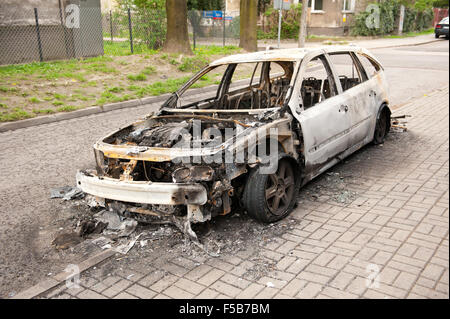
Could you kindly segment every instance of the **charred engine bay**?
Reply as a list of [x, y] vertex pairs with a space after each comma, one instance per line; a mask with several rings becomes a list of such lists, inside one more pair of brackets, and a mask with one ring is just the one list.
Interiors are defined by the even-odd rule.
[[[264, 120], [258, 119], [258, 114], [253, 115], [247, 114], [224, 114], [219, 115], [173, 114], [162, 113], [156, 116], [150, 116], [143, 121], [138, 122], [123, 129], [106, 138], [104, 142], [111, 145], [124, 146], [130, 146], [130, 152], [144, 151], [150, 148], [188, 148], [193, 149], [200, 148], [204, 149], [217, 147], [229, 140], [233, 140], [239, 134], [245, 135], [259, 126], [264, 124]], [[177, 182], [210, 181], [213, 176], [217, 177], [225, 173], [226, 165], [213, 163], [207, 166], [203, 165], [196, 165], [195, 174], [191, 171], [189, 175], [192, 178], [183, 178], [185, 172], [178, 169], [195, 166], [189, 163], [179, 163], [175, 161], [138, 161], [116, 158], [105, 158], [104, 173], [112, 178], [123, 179], [128, 170], [127, 178], [136, 181], [167, 182]], [[178, 170], [178, 175], [173, 173]]]
[[229, 133], [231, 129], [237, 131], [263, 124], [263, 121], [259, 120], [257, 115], [242, 114], [231, 116], [204, 115], [184, 114], [163, 114], [156, 116], [152, 116], [142, 122], [136, 123], [119, 131], [108, 138], [104, 142], [115, 145], [130, 145], [167, 148], [176, 147], [183, 147], [216, 146], [225, 141], [222, 139], [230, 134], [225, 134], [227, 128]]

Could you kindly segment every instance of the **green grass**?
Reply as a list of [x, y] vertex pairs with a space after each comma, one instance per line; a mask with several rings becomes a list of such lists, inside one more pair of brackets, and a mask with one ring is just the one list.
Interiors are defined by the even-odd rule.
[[120, 87], [114, 87], [106, 89], [107, 92], [115, 93], [119, 93], [123, 91], [124, 89]]
[[[108, 41], [104, 41], [104, 54], [108, 56], [122, 56], [131, 55], [131, 47], [129, 41], [120, 41], [114, 42]], [[148, 48], [144, 45], [136, 43], [132, 43], [134, 44], [133, 50], [134, 54], [141, 54], [154, 55], [159, 51]]]
[[35, 97], [32, 97], [28, 100], [32, 103], [40, 103], [43, 102], [39, 99]]
[[134, 75], [131, 74], [127, 76], [128, 79], [132, 81], [143, 81], [147, 80], [147, 76], [145, 74], [141, 73]]
[[33, 112], [36, 114], [52, 114], [56, 112], [52, 109], [33, 109]]
[[[105, 56], [101, 56], [97, 57], [89, 58], [79, 60], [75, 59], [55, 61], [45, 62], [35, 62], [24, 64], [9, 65], [5, 66], [0, 66], [0, 77], [15, 79], [19, 79], [25, 74], [28, 78], [31, 76], [50, 81], [56, 80], [62, 78], [70, 79], [75, 81], [86, 82], [86, 76], [95, 72], [106, 73], [117, 73], [116, 69], [111, 67], [106, 63], [114, 61], [111, 57]], [[3, 89], [9, 89], [2, 86], [0, 89], [3, 93]]]
[[11, 112], [6, 113], [0, 112], [0, 122], [13, 121], [34, 117], [34, 115], [23, 110], [23, 109], [17, 107], [13, 109], [12, 108]]
[[[199, 46], [193, 51], [194, 55], [190, 56], [163, 53], [159, 51], [149, 49], [142, 45], [135, 45], [135, 53], [143, 52], [140, 56], [135, 56], [128, 58], [116, 58], [120, 55], [126, 56], [130, 54], [128, 42], [117, 42], [113, 43], [105, 41], [105, 55], [91, 58], [73, 59], [0, 66], [0, 103], [0, 122], [11, 121], [29, 118], [44, 114], [50, 114], [60, 112], [67, 112], [93, 105], [100, 105], [117, 102], [148, 96], [155, 96], [176, 91], [197, 71], [217, 56], [237, 53], [241, 50], [234, 46]], [[151, 83], [163, 66], [164, 71], [169, 64], [173, 64], [178, 71], [185, 72], [179, 79], [174, 77], [181, 75], [175, 71], [172, 78]], [[216, 75], [204, 76], [194, 87], [201, 87], [218, 83]]]
[[70, 112], [78, 109], [78, 107], [70, 105], [65, 105], [60, 107], [55, 111], [62, 112]]
[[53, 96], [56, 100], [62, 101], [66, 100], [67, 96], [68, 95], [58, 93], [54, 93]]
[[183, 72], [189, 72], [194, 73], [198, 71], [209, 63], [209, 62], [208, 58], [203, 55], [197, 55], [199, 56], [187, 57], [183, 57], [182, 59], [182, 63], [178, 66], [178, 70], [182, 71]]
[[192, 52], [196, 55], [205, 56], [210, 57], [216, 55], [227, 55], [239, 53], [241, 50], [239, 47], [231, 45], [225, 46], [217, 46], [214, 45], [210, 46], [197, 46], [195, 50]]

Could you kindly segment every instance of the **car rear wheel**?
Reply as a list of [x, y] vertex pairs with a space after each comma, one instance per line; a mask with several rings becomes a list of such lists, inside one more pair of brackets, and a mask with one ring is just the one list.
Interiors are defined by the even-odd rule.
[[440, 37], [439, 34], [436, 33], [435, 36], [435, 38], [439, 38]]
[[261, 167], [255, 168], [250, 174], [247, 180], [243, 198], [243, 203], [249, 215], [262, 222], [270, 223], [280, 220], [287, 216], [292, 210], [295, 204], [300, 185], [299, 179], [296, 173], [297, 169], [289, 158], [281, 158], [278, 163], [277, 171], [273, 174], [261, 174]]
[[383, 109], [378, 119], [377, 120], [374, 135], [373, 143], [376, 145], [384, 143], [385, 138], [387, 135], [389, 131], [390, 127], [390, 116], [389, 112], [385, 109]]

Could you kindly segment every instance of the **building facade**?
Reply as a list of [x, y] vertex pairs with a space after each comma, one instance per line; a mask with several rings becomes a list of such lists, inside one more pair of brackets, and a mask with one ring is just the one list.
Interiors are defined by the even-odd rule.
[[[368, 0], [310, 0], [309, 5], [307, 21], [308, 29], [308, 34], [319, 35], [339, 36], [348, 34], [349, 29], [353, 22], [355, 14], [366, 10], [368, 4], [374, 1]], [[299, 2], [299, 0], [292, 0], [295, 4]]]

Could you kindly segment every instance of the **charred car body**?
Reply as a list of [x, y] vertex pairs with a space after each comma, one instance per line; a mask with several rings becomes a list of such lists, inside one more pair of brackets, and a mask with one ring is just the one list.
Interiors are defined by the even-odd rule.
[[[158, 221], [170, 220], [181, 225], [190, 233], [190, 222], [204, 222], [215, 216], [229, 214], [235, 205], [240, 205], [253, 217], [264, 222], [272, 222], [287, 216], [293, 208], [299, 188], [344, 158], [370, 142], [382, 143], [390, 127], [390, 111], [388, 107], [387, 85], [382, 67], [375, 57], [366, 50], [355, 47], [329, 47], [317, 49], [288, 49], [233, 55], [213, 62], [198, 73], [166, 101], [156, 113], [100, 139], [94, 146], [97, 170], [77, 172], [77, 184], [84, 192], [113, 201], [126, 202], [126, 211], [145, 215]], [[203, 91], [195, 95], [185, 93], [188, 89], [196, 86], [197, 82], [212, 76], [218, 77], [218, 89], [209, 95]]]

